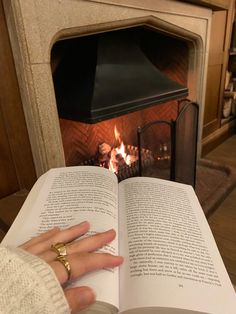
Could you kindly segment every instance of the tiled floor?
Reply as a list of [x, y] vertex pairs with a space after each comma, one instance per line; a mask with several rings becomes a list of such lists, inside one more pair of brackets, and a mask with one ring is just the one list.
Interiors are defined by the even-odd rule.
[[[231, 278], [232, 282], [236, 285], [236, 188], [235, 188], [220, 205], [214, 213], [209, 219], [209, 223], [225, 264]], [[236, 168], [236, 135], [234, 135], [216, 148], [205, 157], [206, 158], [219, 162], [232, 167]]]

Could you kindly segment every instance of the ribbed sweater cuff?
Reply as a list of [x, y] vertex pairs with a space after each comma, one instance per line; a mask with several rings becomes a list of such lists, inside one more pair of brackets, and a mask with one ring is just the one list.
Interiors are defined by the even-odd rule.
[[[21, 249], [8, 247], [6, 248], [0, 247], [0, 253], [5, 255], [5, 265], [1, 272], [8, 271], [9, 275], [9, 281], [13, 281], [16, 277], [15, 283], [11, 282], [13, 288], [17, 288], [18, 283], [22, 283], [22, 287], [25, 291], [20, 290], [21, 287], [18, 287], [18, 295], [16, 295], [16, 301], [18, 296], [19, 298], [18, 305], [23, 304], [30, 301], [31, 294], [30, 289], [34, 290], [34, 298], [39, 305], [38, 312], [36, 308], [34, 313], [48, 313], [65, 314], [70, 313], [69, 307], [62, 288], [56, 277], [55, 273], [48, 264], [41, 259]], [[13, 303], [9, 307], [15, 308], [14, 307]], [[11, 275], [11, 268], [14, 273]], [[4, 282], [2, 286], [7, 286]], [[33, 302], [35, 305], [35, 300]]]

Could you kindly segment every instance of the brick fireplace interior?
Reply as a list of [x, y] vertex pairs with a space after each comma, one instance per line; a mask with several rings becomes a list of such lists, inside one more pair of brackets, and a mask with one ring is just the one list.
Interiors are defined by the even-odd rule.
[[[117, 30], [113, 30], [102, 33], [62, 40], [55, 43], [51, 52], [51, 65], [66, 166], [85, 165], [103, 166], [117, 173], [119, 180], [136, 175], [145, 175], [176, 180], [194, 185], [195, 179], [197, 134], [197, 125], [189, 118], [191, 123], [185, 118], [184, 124], [181, 128], [181, 139], [175, 139], [172, 128], [179, 114], [179, 103], [188, 97], [189, 55], [189, 42], [147, 26], [139, 26]], [[137, 130], [144, 130], [141, 134], [138, 142]], [[142, 169], [138, 166], [142, 161]], [[193, 120], [197, 121], [197, 115]], [[178, 163], [176, 156], [178, 151]], [[179, 175], [175, 176], [176, 171]]]
[[[95, 157], [98, 153], [99, 149], [99, 145], [105, 143], [113, 147], [116, 141], [114, 133], [115, 125], [122, 139], [125, 144], [137, 147], [137, 128], [157, 120], [175, 120], [178, 113], [178, 100], [188, 95], [186, 91], [184, 95], [172, 96], [173, 100], [167, 101], [164, 98], [155, 103], [148, 104], [131, 110], [128, 102], [126, 111], [121, 114], [115, 112], [115, 106], [111, 118], [100, 118], [94, 123], [87, 123], [81, 120], [79, 115], [73, 116], [73, 112], [69, 114], [69, 119], [64, 117], [59, 109], [60, 126], [65, 157], [66, 166], [78, 165]], [[161, 32], [145, 27], [137, 27], [129, 29], [115, 32], [131, 32], [140, 38], [139, 43], [145, 54], [154, 65], [167, 77], [183, 86], [187, 86], [188, 82], [189, 50], [188, 42]], [[61, 96], [65, 88], [69, 89], [68, 93], [74, 94], [76, 90], [79, 94], [80, 90], [79, 85], [83, 78], [77, 79], [80, 73], [81, 61], [79, 58], [83, 58], [82, 64], [91, 62], [85, 58], [90, 58], [91, 52], [91, 44], [82, 37], [79, 37], [56, 42], [52, 49], [51, 60], [52, 74], [54, 78], [54, 88], [57, 83], [55, 94], [58, 99], [57, 89]], [[170, 151], [170, 136], [168, 127], [162, 126], [149, 137], [147, 145], [151, 147], [163, 145], [167, 145]], [[114, 72], [111, 78], [115, 84], [120, 84], [113, 78], [117, 75], [114, 67]], [[64, 85], [58, 81], [62, 75], [66, 76]], [[123, 88], [122, 93], [130, 93]], [[84, 105], [78, 102], [77, 107]], [[73, 68], [76, 68], [74, 76], [73, 74]], [[71, 106], [67, 102], [64, 106]], [[63, 73], [63, 68], [66, 68], [65, 73]], [[85, 49], [85, 41], [88, 47]], [[65, 98], [69, 101], [71, 97]], [[129, 68], [129, 64], [127, 64], [127, 69]], [[124, 63], [128, 62], [123, 60]]]

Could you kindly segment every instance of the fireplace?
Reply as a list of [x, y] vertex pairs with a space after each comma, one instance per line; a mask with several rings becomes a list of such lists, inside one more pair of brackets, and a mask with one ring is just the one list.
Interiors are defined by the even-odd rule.
[[[162, 119], [176, 119], [177, 113], [178, 99], [186, 96], [186, 89], [189, 99], [199, 104], [200, 113], [199, 117], [198, 156], [201, 152], [201, 138], [205, 91], [206, 70], [208, 51], [211, 14], [210, 10], [193, 5], [167, 0], [147, 1], [137, 0], [119, 1], [113, 0], [107, 1], [41, 0], [43, 1], [4, 0], [4, 6], [15, 60], [26, 120], [28, 128], [36, 170], [38, 175], [53, 167], [71, 165], [78, 161], [77, 146], [80, 151], [79, 162], [83, 162], [95, 155], [98, 147], [101, 142], [109, 144], [114, 140], [114, 124], [122, 135], [124, 142], [135, 147], [137, 143], [136, 136], [136, 128], [152, 121]], [[72, 122], [62, 101], [59, 109], [55, 83], [53, 77], [60, 65], [63, 55], [64, 43], [70, 41], [85, 40], [91, 36], [114, 32], [141, 31], [146, 41], [143, 46], [146, 53], [161, 73], [176, 83], [177, 96], [172, 95], [164, 101], [158, 97], [147, 102], [144, 107], [136, 109], [140, 102], [136, 101], [135, 106], [126, 112], [119, 110], [122, 114], [110, 112], [104, 119], [100, 117], [91, 117], [92, 121], [80, 120], [81, 112], [72, 114], [77, 118]], [[150, 47], [152, 42], [157, 47], [162, 42], [162, 49], [156, 49], [154, 55]], [[136, 125], [130, 128], [131, 122], [135, 121]], [[179, 67], [179, 71], [173, 71], [173, 67]], [[169, 143], [162, 139], [164, 146]]]
[[[137, 26], [88, 35], [57, 41], [52, 48], [51, 57], [51, 63], [54, 86], [65, 157], [66, 166], [83, 165], [104, 166], [117, 174], [119, 180], [136, 175], [145, 175], [180, 181], [194, 185], [195, 181], [195, 173], [197, 126], [198, 111], [188, 110], [195, 115], [188, 114], [188, 118], [192, 123], [188, 123], [185, 116], [184, 126], [180, 119], [180, 107], [182, 103], [188, 104], [185, 99], [188, 95], [187, 83], [188, 79], [189, 53], [189, 46], [187, 41], [153, 28], [145, 26]], [[181, 144], [178, 138], [178, 130], [181, 134]], [[185, 169], [189, 168], [186, 175], [179, 175], [186, 173]], [[188, 145], [188, 151], [183, 150]], [[192, 147], [188, 144], [193, 141]]]

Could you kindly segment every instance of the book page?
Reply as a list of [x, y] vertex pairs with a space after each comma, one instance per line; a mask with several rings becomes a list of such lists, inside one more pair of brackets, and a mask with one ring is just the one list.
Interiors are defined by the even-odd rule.
[[[118, 225], [118, 188], [116, 176], [110, 171], [106, 169], [98, 167], [81, 166], [79, 167], [69, 167], [52, 169], [40, 178], [32, 190], [10, 230], [4, 239], [2, 243], [16, 246], [36, 235], [57, 226], [63, 228], [76, 224], [86, 220], [90, 222], [91, 227], [88, 234], [90, 235], [113, 228], [117, 231]], [[79, 281], [79, 285], [87, 285], [91, 287], [95, 290], [97, 296], [97, 300], [113, 304], [114, 306], [118, 307], [118, 268], [114, 269], [105, 269], [86, 276]], [[102, 251], [118, 255], [118, 240], [117, 238], [110, 244], [105, 246]], [[77, 283], [72, 284], [77, 286]]]
[[192, 187], [174, 182], [151, 178], [132, 178], [119, 183], [119, 197], [120, 229], [119, 233], [120, 247], [120, 254], [125, 256], [125, 262], [120, 269], [120, 312], [136, 308], [135, 313], [139, 313], [138, 308], [148, 307], [153, 308], [157, 306], [163, 308], [181, 309], [218, 314], [226, 313], [228, 314], [235, 313], [236, 303], [235, 293], [225, 269], [208, 224]]

